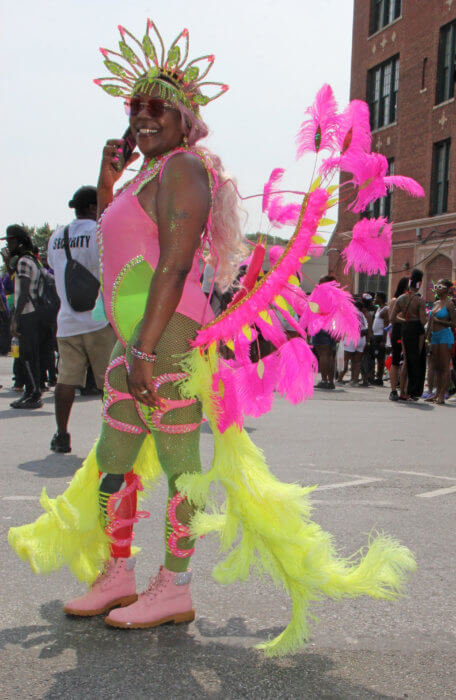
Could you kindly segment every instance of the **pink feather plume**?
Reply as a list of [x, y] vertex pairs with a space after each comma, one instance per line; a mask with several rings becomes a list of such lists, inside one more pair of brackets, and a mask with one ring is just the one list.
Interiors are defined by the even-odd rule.
[[404, 191], [414, 197], [424, 197], [425, 194], [424, 190], [420, 184], [412, 178], [404, 176], [396, 175], [389, 175], [384, 178], [384, 183], [388, 189], [395, 187]]
[[370, 275], [377, 274], [385, 275], [387, 270], [386, 258], [390, 255], [392, 242], [392, 225], [388, 223], [387, 218], [381, 217], [377, 219], [362, 219], [354, 226], [352, 240], [342, 253], [346, 261], [345, 275], [351, 267], [358, 272], [364, 272]]
[[275, 352], [262, 359], [264, 370], [263, 376], [259, 376], [257, 363], [249, 366], [242, 366], [237, 368], [234, 373], [234, 378], [239, 404], [243, 413], [254, 417], [258, 417], [266, 413], [271, 409], [274, 398], [274, 393], [277, 371], [278, 358]]
[[277, 351], [260, 360], [263, 365], [262, 372], [259, 372], [259, 363], [243, 365], [231, 360], [222, 362], [218, 371], [214, 376], [212, 385], [217, 408], [217, 428], [223, 433], [231, 424], [243, 428], [243, 415], [258, 417], [266, 413], [271, 409], [274, 399], [274, 391], [278, 391], [283, 397], [294, 404], [312, 396], [314, 380], [318, 367], [317, 361], [306, 341], [301, 338], [294, 338], [287, 342]]
[[358, 152], [370, 152], [372, 139], [370, 127], [369, 110], [368, 106], [364, 101], [358, 100], [352, 100], [340, 116], [335, 135], [336, 149], [340, 155], [336, 157], [330, 157], [324, 160], [320, 168], [320, 173], [326, 174], [340, 167], [341, 161], [341, 157], [346, 154], [355, 154]]
[[275, 191], [280, 190], [282, 177], [285, 171], [280, 168], [276, 168], [272, 172], [270, 177], [263, 190], [262, 211], [266, 213], [270, 222], [273, 226], [278, 228], [284, 225], [295, 225], [298, 219], [301, 207], [300, 203], [293, 203], [283, 204], [283, 194], [274, 194]]
[[271, 201], [269, 208], [268, 208], [267, 213], [270, 223], [276, 228], [286, 225], [295, 225], [298, 219], [301, 207], [301, 203], [294, 203], [282, 204], [282, 195], [276, 195]]
[[313, 395], [314, 378], [318, 368], [318, 364], [315, 356], [306, 341], [301, 338], [293, 338], [280, 348], [278, 352], [279, 358], [279, 365], [276, 386], [276, 390], [283, 396], [292, 403], [296, 404]]
[[281, 168], [275, 168], [272, 172], [268, 181], [265, 185], [263, 190], [262, 207], [262, 211], [266, 212], [268, 208], [270, 203], [271, 195], [273, 195], [275, 190], [280, 189], [279, 183], [280, 183], [282, 177], [285, 172], [285, 170]]
[[314, 104], [305, 111], [311, 117], [305, 120], [301, 125], [296, 137], [297, 153], [297, 158], [299, 158], [306, 152], [312, 152], [317, 153], [324, 149], [333, 149], [335, 146], [335, 135], [339, 122], [340, 117], [337, 112], [337, 104], [332, 89], [329, 85], [325, 84], [318, 92]]
[[370, 126], [369, 108], [365, 101], [357, 100], [353, 100], [349, 104], [340, 117], [338, 130], [336, 135], [338, 147], [342, 155], [349, 151], [351, 151], [359, 149], [366, 152], [370, 152], [372, 138]]
[[222, 433], [229, 427], [235, 423], [239, 429], [242, 429], [244, 422], [242, 409], [238, 394], [234, 371], [232, 367], [233, 361], [227, 361], [220, 364], [219, 371], [213, 375], [212, 389], [215, 400], [217, 416], [217, 427]]
[[420, 184], [411, 178], [397, 175], [388, 175], [388, 161], [382, 154], [376, 153], [368, 154], [358, 150], [351, 151], [340, 157], [340, 166], [342, 170], [353, 174], [353, 184], [358, 187], [357, 196], [348, 208], [357, 213], [364, 211], [370, 203], [386, 195], [388, 190], [395, 186], [416, 197], [424, 197], [424, 191]]
[[341, 157], [341, 169], [352, 173], [353, 177], [353, 182], [358, 188], [357, 194], [355, 200], [349, 205], [348, 209], [358, 213], [364, 211], [370, 203], [386, 195], [387, 191], [384, 179], [388, 171], [388, 163], [386, 158], [382, 154], [376, 153], [367, 154], [362, 152], [353, 152]]
[[251, 364], [250, 353], [250, 348], [251, 342], [255, 341], [258, 335], [257, 331], [255, 329], [251, 329], [251, 340], [248, 339], [245, 334], [241, 331], [234, 339], [234, 350], [236, 359], [239, 363], [243, 365], [247, 365]]
[[349, 341], [357, 342], [359, 338], [359, 326], [356, 307], [354, 306], [351, 294], [342, 288], [335, 282], [326, 282], [316, 286], [309, 296], [307, 301], [316, 303], [320, 310], [314, 314], [309, 307], [307, 312], [301, 316], [300, 326], [305, 327], [312, 336], [322, 330], [329, 332], [334, 338], [339, 339], [345, 338]]

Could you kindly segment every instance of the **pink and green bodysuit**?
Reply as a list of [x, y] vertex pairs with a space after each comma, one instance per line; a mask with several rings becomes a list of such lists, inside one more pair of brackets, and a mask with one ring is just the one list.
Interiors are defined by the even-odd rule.
[[[159, 260], [160, 252], [157, 225], [144, 211], [137, 196], [143, 185], [154, 177], [161, 178], [168, 159], [183, 149], [177, 149], [156, 162], [154, 168], [143, 171], [133, 182], [119, 193], [100, 219], [98, 230], [105, 310], [118, 338], [106, 375], [102, 433], [97, 448], [97, 459], [101, 473], [100, 492], [110, 537], [112, 556], [129, 556], [133, 524], [136, 517], [136, 492], [141, 486], [141, 473], [131, 477], [133, 464], [146, 437], [152, 434], [160, 465], [168, 478], [169, 496], [165, 522], [166, 568], [179, 573], [187, 568], [193, 548], [189, 538], [188, 520], [193, 511], [176, 487], [176, 479], [184, 472], [192, 473], [201, 471], [199, 452], [199, 428], [202, 420], [201, 407], [197, 399], [181, 398], [177, 384], [186, 378], [179, 365], [179, 356], [186, 354], [198, 328], [213, 319], [213, 313], [200, 284], [200, 253], [196, 254], [178, 305], [156, 349], [155, 388], [162, 399], [161, 408], [151, 409], [136, 401], [128, 392], [126, 381], [129, 363], [129, 345], [143, 317], [151, 280]], [[200, 155], [206, 167], [211, 185], [216, 182], [216, 174], [212, 173], [209, 160]], [[118, 518], [119, 509], [127, 510], [127, 517]], [[109, 510], [112, 500], [116, 499], [116, 510]], [[109, 493], [114, 486], [117, 490], [113, 496]]]

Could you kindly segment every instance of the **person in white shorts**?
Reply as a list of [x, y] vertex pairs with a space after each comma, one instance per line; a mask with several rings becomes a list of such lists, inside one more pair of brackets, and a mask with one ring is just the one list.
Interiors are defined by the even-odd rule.
[[368, 329], [368, 323], [362, 311], [362, 304], [358, 301], [354, 303], [358, 310], [359, 321], [360, 325], [360, 337], [357, 343], [351, 342], [344, 342], [344, 367], [343, 371], [339, 376], [339, 383], [344, 383], [343, 379], [348, 369], [349, 364], [351, 361], [351, 384], [356, 386], [359, 382], [359, 377], [361, 365], [361, 359], [366, 346], [366, 337]]

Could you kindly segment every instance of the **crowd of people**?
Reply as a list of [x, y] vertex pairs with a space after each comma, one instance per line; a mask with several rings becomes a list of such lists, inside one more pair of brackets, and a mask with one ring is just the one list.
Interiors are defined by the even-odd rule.
[[[435, 302], [428, 304], [420, 292], [423, 276], [422, 270], [414, 269], [409, 277], [401, 277], [393, 296], [387, 303], [387, 295], [382, 291], [368, 292], [355, 296], [355, 305], [359, 312], [360, 337], [358, 342], [336, 342], [329, 333], [322, 331], [312, 338], [314, 350], [318, 358], [321, 380], [316, 386], [320, 389], [334, 390], [337, 383], [343, 385], [347, 382], [345, 378], [350, 368], [352, 386], [383, 386], [385, 381], [389, 381], [391, 388], [389, 399], [393, 401], [417, 401], [421, 399], [441, 405], [456, 392], [456, 349], [454, 331], [456, 324], [456, 309], [453, 299], [453, 283], [447, 279], [440, 279], [434, 285]], [[332, 277], [324, 277], [319, 282], [334, 280]], [[337, 358], [343, 359], [343, 364], [338, 365]]]
[[[6, 271], [0, 279], [0, 352], [5, 354], [11, 349], [13, 356], [13, 389], [23, 394], [9, 405], [17, 409], [36, 409], [42, 406], [42, 393], [55, 386], [55, 412], [57, 428], [49, 446], [52, 451], [66, 453], [72, 451], [68, 424], [77, 386], [82, 394], [102, 392], [104, 376], [115, 341], [114, 333], [105, 315], [92, 311], [96, 298], [82, 300], [84, 310], [74, 309], [68, 296], [68, 264], [79, 264], [97, 280], [99, 272], [99, 252], [96, 239], [97, 191], [95, 187], [84, 186], [76, 190], [68, 206], [75, 210], [75, 219], [66, 227], [59, 227], [50, 237], [44, 263], [27, 230], [16, 224], [7, 227], [5, 239], [8, 246], [1, 251]], [[317, 389], [334, 390], [337, 384], [364, 387], [381, 386], [390, 381], [390, 401], [416, 401], [420, 399], [442, 405], [456, 392], [455, 343], [456, 308], [452, 299], [453, 285], [448, 279], [441, 279], [434, 285], [435, 303], [427, 304], [420, 292], [423, 273], [416, 268], [409, 277], [401, 277], [391, 300], [383, 291], [369, 292], [353, 296], [359, 317], [360, 335], [358, 342], [337, 341], [324, 330], [309, 339], [317, 359], [321, 379], [316, 385]], [[235, 292], [235, 287], [221, 295], [216, 286], [212, 291], [211, 305], [216, 315], [224, 310]], [[211, 286], [208, 265], [201, 286], [208, 297]], [[319, 279], [320, 283], [335, 281], [334, 277], [328, 275]], [[241, 266], [238, 279], [247, 268]], [[81, 290], [83, 296], [91, 293]]]
[[[96, 238], [97, 192], [95, 187], [83, 186], [76, 191], [68, 205], [75, 213], [75, 219], [66, 227], [58, 227], [49, 239], [46, 258], [42, 261], [38, 250], [26, 229], [16, 224], [7, 227], [5, 239], [8, 246], [1, 251], [6, 271], [1, 280], [1, 350], [4, 355], [11, 349], [13, 356], [13, 389], [23, 394], [9, 405], [15, 409], [33, 410], [42, 407], [42, 393], [55, 386], [55, 412], [57, 429], [51, 440], [50, 450], [66, 454], [72, 450], [68, 422], [77, 387], [83, 393], [102, 393], [105, 372], [115, 340], [114, 333], [104, 314], [98, 318], [91, 312], [97, 298], [90, 298], [90, 284], [80, 289], [79, 307], [74, 301], [70, 267], [80, 265], [92, 278], [97, 291], [99, 286], [99, 253]], [[80, 277], [80, 268], [76, 268], [75, 275]]]

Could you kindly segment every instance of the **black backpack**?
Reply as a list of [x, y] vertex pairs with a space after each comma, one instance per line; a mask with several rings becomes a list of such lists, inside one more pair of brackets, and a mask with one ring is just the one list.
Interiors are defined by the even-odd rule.
[[76, 260], [72, 259], [69, 243], [69, 225], [64, 228], [64, 246], [67, 259], [65, 271], [65, 289], [68, 301], [73, 310], [80, 312], [88, 311], [93, 309], [97, 299], [100, 286], [100, 282], [89, 270]]
[[38, 268], [40, 276], [40, 282], [37, 297], [34, 301], [30, 296], [30, 299], [38, 315], [41, 322], [46, 325], [51, 325], [55, 323], [60, 306], [60, 300], [57, 292], [54, 278], [52, 274], [38, 263], [35, 257], [30, 255], [29, 257], [34, 261]]
[[0, 355], [5, 355], [9, 352], [10, 348], [10, 320], [9, 315], [6, 308], [2, 302], [0, 297]]

